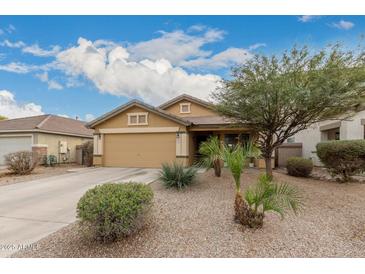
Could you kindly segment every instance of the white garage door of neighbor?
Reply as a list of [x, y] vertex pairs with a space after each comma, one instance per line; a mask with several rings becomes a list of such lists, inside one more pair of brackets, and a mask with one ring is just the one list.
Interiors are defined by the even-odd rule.
[[4, 156], [9, 153], [12, 153], [17, 151], [26, 150], [31, 150], [31, 145], [32, 141], [30, 136], [20, 136], [18, 137], [0, 137], [0, 165], [4, 165]]

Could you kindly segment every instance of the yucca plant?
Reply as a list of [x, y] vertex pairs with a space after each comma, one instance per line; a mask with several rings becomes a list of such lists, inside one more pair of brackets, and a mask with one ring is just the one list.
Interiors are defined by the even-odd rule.
[[265, 212], [270, 211], [277, 213], [283, 218], [287, 211], [291, 211], [295, 214], [303, 207], [302, 196], [297, 188], [286, 183], [279, 183], [273, 182], [269, 176], [265, 174], [262, 174], [255, 185], [248, 188], [245, 193], [245, 199], [249, 206], [254, 221], [249, 222], [251, 227], [261, 227], [263, 224], [263, 219], [265, 215]]
[[219, 140], [217, 136], [212, 136], [206, 141], [201, 143], [199, 149], [199, 153], [203, 155], [198, 164], [198, 165], [204, 167], [208, 169], [213, 167], [214, 169], [215, 174], [216, 178], [221, 176], [221, 160], [222, 162], [224, 156], [223, 154], [223, 150]]
[[193, 167], [184, 168], [184, 166], [176, 162], [172, 163], [174, 164], [168, 164], [166, 163], [162, 164], [162, 169], [161, 169], [159, 178], [160, 180], [166, 188], [173, 188], [181, 189], [191, 184], [196, 176], [197, 172], [197, 169]]

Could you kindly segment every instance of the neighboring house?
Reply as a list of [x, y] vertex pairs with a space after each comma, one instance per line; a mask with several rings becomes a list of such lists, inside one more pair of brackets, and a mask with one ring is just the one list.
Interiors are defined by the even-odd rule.
[[137, 100], [133, 100], [90, 122], [87, 126], [95, 130], [94, 135], [94, 164], [103, 166], [122, 167], [160, 167], [162, 163], [177, 161], [187, 166], [193, 164], [199, 157], [198, 149], [201, 142], [205, 141], [211, 135], [218, 135], [221, 142], [231, 146], [248, 140], [253, 136], [248, 128], [237, 126], [232, 120], [221, 116], [215, 112], [212, 104], [188, 95], [181, 95], [157, 107], [146, 104]]
[[363, 110], [358, 112], [353, 116], [344, 120], [333, 120], [325, 121], [314, 124], [309, 128], [298, 133], [294, 136], [288, 139], [286, 143], [302, 143], [302, 157], [308, 158], [312, 159], [315, 165], [322, 165], [316, 154], [316, 147], [317, 143], [324, 141], [335, 140], [349, 140], [364, 139], [365, 114], [365, 110]]
[[86, 128], [84, 122], [73, 119], [60, 117], [53, 115], [41, 115], [22, 118], [4, 120], [0, 121], [0, 165], [4, 163], [4, 155], [21, 150], [35, 151], [41, 154], [55, 155], [59, 163], [66, 162], [74, 162], [76, 155], [76, 146], [93, 139], [93, 130]]

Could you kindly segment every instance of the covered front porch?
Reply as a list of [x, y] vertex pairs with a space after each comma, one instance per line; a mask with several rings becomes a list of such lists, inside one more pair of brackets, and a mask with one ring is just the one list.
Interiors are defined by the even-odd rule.
[[244, 128], [196, 128], [189, 131], [189, 151], [190, 159], [189, 164], [191, 165], [199, 161], [201, 155], [199, 152], [199, 148], [201, 143], [206, 141], [209, 137], [214, 136], [218, 136], [222, 146], [226, 145], [232, 148], [238, 144], [244, 144], [250, 141], [255, 139], [255, 134], [249, 130]]

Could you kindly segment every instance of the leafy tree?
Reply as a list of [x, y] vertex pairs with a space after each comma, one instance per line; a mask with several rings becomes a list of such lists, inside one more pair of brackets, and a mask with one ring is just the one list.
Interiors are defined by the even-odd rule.
[[9, 119], [5, 116], [1, 115], [0, 115], [0, 121], [3, 120]]
[[233, 69], [233, 79], [223, 81], [222, 86], [213, 93], [213, 97], [217, 102], [217, 109], [221, 114], [235, 119], [239, 124], [248, 125], [258, 134], [258, 142], [266, 163], [266, 173], [272, 177], [271, 158], [274, 150], [288, 138], [316, 122], [334, 118], [340, 115], [348, 115], [350, 110], [362, 102], [365, 94], [365, 54], [363, 50], [345, 52], [338, 44], [324, 49], [312, 54], [307, 47], [299, 48], [295, 47], [288, 52], [284, 52], [281, 56], [270, 56], [256, 55], [246, 63]]

